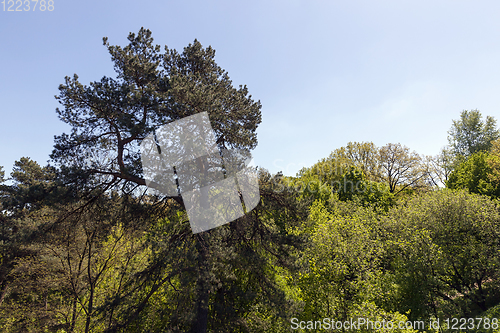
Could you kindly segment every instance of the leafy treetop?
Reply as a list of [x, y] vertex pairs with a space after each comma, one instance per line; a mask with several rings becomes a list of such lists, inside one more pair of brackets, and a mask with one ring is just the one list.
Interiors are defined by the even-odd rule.
[[488, 115], [483, 122], [482, 116], [479, 110], [475, 109], [470, 111], [466, 110], [462, 111], [459, 120], [454, 120], [451, 128], [448, 132], [448, 139], [451, 150], [454, 155], [458, 157], [462, 157], [466, 158], [471, 155], [479, 151], [488, 151], [491, 147], [492, 142], [500, 137], [500, 133], [496, 126], [496, 119]]

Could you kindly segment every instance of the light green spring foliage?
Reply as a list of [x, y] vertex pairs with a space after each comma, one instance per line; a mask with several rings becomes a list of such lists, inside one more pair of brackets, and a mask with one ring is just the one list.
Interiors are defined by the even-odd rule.
[[[492, 307], [485, 312], [481, 314], [484, 318], [488, 318], [491, 320], [495, 318], [500, 320], [500, 304], [496, 305], [497, 306]], [[500, 324], [499, 327], [497, 329], [483, 330], [477, 332], [500, 333]]]
[[279, 192], [283, 191], [297, 193], [299, 201], [310, 200], [311, 202], [315, 200], [328, 201], [334, 197], [334, 193], [330, 184], [322, 181], [318, 175], [309, 172], [299, 177], [281, 177], [279, 184], [276, 183], [275, 190]]
[[318, 200], [325, 202], [336, 200], [357, 202], [360, 206], [371, 207], [376, 210], [387, 211], [394, 203], [394, 195], [386, 184], [368, 180], [362, 170], [352, 166], [345, 166], [345, 171], [337, 180], [333, 180], [329, 183], [323, 180], [329, 178], [333, 179], [333, 175], [323, 174], [317, 174], [314, 168], [302, 170], [298, 177], [283, 177], [283, 181], [277, 189], [281, 191], [294, 191], [299, 193], [299, 200], [307, 199], [311, 202]]
[[489, 161], [497, 158], [486, 152], [480, 151], [471, 155], [456, 167], [454, 171], [451, 173], [446, 184], [448, 188], [455, 189], [467, 189], [470, 193], [474, 193], [497, 197], [500, 195], [500, 189], [496, 183], [492, 178], [493, 174], [492, 162]]
[[[500, 257], [500, 217], [496, 204], [486, 197], [461, 191], [441, 190], [414, 195], [385, 213], [362, 207], [358, 202], [348, 200], [344, 202], [334, 198], [329, 201], [316, 200], [311, 204], [309, 218], [303, 224], [299, 232], [309, 237], [310, 245], [303, 253], [301, 260], [304, 269], [297, 275], [282, 273], [282, 285], [288, 297], [303, 305], [297, 316], [300, 320], [316, 320], [327, 317], [336, 320], [360, 317], [375, 319], [424, 321], [427, 325], [430, 319], [472, 316], [493, 318], [492, 310], [486, 311], [495, 303], [498, 296]], [[433, 331], [426, 326], [427, 333]]]
[[400, 300], [394, 303], [402, 312], [411, 309], [412, 318], [436, 314], [447, 317], [453, 316], [480, 315], [498, 297], [496, 291], [499, 285], [500, 249], [500, 217], [497, 205], [487, 197], [461, 191], [441, 190], [412, 198], [405, 205], [394, 208], [384, 220], [384, 225], [389, 251], [394, 257], [392, 270], [398, 287], [395, 298]]
[[489, 196], [497, 199], [500, 195], [500, 139], [492, 142], [492, 146], [489, 152], [483, 151], [479, 151], [462, 160], [450, 174], [446, 184], [450, 189], [466, 189], [471, 193], [475, 193]]
[[298, 182], [302, 188], [306, 188], [305, 195], [313, 195], [314, 199], [325, 199], [319, 191], [313, 192], [311, 188], [315, 189], [314, 185], [308, 184], [321, 184], [328, 185], [332, 191], [339, 193], [340, 200], [354, 200], [355, 195], [362, 205], [370, 204], [386, 210], [392, 203], [391, 195], [385, 194], [386, 190], [394, 195], [421, 190], [428, 190], [435, 185], [439, 177], [443, 178], [441, 174], [441, 168], [438, 164], [438, 159], [432, 159], [433, 163], [423, 159], [417, 153], [402, 145], [390, 143], [379, 148], [370, 142], [350, 142], [345, 146], [333, 151], [328, 158], [322, 159], [309, 168], [302, 168], [293, 183], [295, 187]]
[[488, 159], [488, 163], [491, 170], [491, 172], [488, 176], [488, 180], [492, 183], [493, 186], [499, 188], [500, 186], [500, 139], [497, 139], [499, 140], [495, 140], [492, 144], [492, 147], [490, 151], [490, 158]]
[[[373, 210], [356, 207], [353, 203], [337, 201], [333, 206], [316, 199], [310, 208], [309, 222], [304, 224], [303, 232], [310, 235], [311, 245], [304, 253], [302, 258], [305, 269], [295, 277], [289, 277], [289, 283], [296, 288], [289, 293], [303, 304], [303, 309], [298, 317], [301, 320], [319, 320], [326, 318], [342, 321], [352, 318], [366, 318], [373, 321], [379, 320], [406, 321], [407, 317], [395, 311], [389, 312], [378, 306], [375, 301], [384, 295], [377, 281], [381, 278], [380, 259], [383, 252], [382, 243], [377, 235], [376, 228], [376, 215]], [[395, 331], [413, 332], [412, 329]], [[363, 330], [359, 332], [368, 332], [372, 330]]]
[[382, 176], [378, 160], [378, 148], [371, 142], [349, 142], [346, 146], [336, 149], [326, 158], [322, 159], [309, 168], [304, 168], [297, 173], [297, 177], [302, 177], [310, 175], [317, 175], [322, 182], [328, 184], [332, 184], [333, 182], [342, 180], [343, 175], [352, 167], [362, 171], [366, 176], [368, 180], [375, 181], [380, 181]]
[[374, 181], [381, 181], [383, 177], [379, 161], [379, 149], [371, 142], [350, 142], [344, 147], [338, 148], [331, 153], [328, 159], [333, 166], [338, 175], [342, 176], [353, 167], [361, 171], [365, 175], [367, 180]]

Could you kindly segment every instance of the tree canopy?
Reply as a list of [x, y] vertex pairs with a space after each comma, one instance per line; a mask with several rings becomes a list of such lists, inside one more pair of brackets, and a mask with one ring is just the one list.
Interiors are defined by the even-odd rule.
[[253, 100], [246, 86], [234, 88], [228, 74], [215, 63], [215, 51], [210, 47], [204, 48], [197, 39], [180, 53], [166, 46], [163, 53], [159, 45], [154, 45], [151, 31], [141, 28], [138, 34], [130, 33], [128, 37], [129, 44], [124, 47], [110, 45], [107, 38], [102, 39], [109, 52], [117, 74], [116, 78], [104, 77], [87, 85], [80, 83], [78, 76], [66, 77], [65, 82], [59, 86], [60, 93], [56, 97], [62, 106], [57, 112], [60, 119], [72, 127], [71, 133], [57, 136], [51, 157], [58, 165], [63, 166], [69, 178], [76, 177], [88, 183], [96, 181], [100, 187], [109, 188], [123, 181], [137, 185], [145, 185], [140, 162], [139, 143], [149, 134], [162, 125], [201, 112], [208, 112], [220, 148], [237, 148], [245, 150], [254, 149], [257, 143], [256, 130], [261, 121], [261, 103]]
[[452, 126], [448, 133], [449, 134], [448, 139], [451, 150], [455, 156], [464, 157], [466, 158], [475, 153], [481, 151], [487, 151], [491, 148], [492, 142], [500, 137], [500, 133], [496, 126], [496, 119], [488, 115], [484, 121], [479, 110], [475, 109], [476, 110], [463, 110], [459, 120], [453, 120]]

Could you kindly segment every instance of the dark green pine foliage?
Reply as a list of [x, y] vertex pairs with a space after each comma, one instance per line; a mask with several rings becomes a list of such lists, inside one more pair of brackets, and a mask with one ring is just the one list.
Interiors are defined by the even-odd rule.
[[26, 157], [22, 157], [20, 160], [15, 162], [11, 176], [13, 184], [9, 186], [3, 185], [3, 205], [13, 213], [15, 212], [19, 213], [26, 209], [34, 210], [45, 204], [49, 201], [60, 201], [64, 197], [61, 192], [62, 190], [57, 181], [57, 170], [53, 167], [49, 165], [42, 167], [36, 162]]
[[[31, 235], [34, 231], [36, 223], [30, 218], [34, 213], [42, 220], [46, 214], [44, 207], [48, 201], [66, 201], [60, 197], [56, 200], [55, 169], [49, 166], [42, 167], [37, 163], [28, 158], [24, 157], [15, 162], [10, 180], [11, 185], [0, 185], [0, 315], [0, 328], [5, 329], [4, 323], [11, 322], [15, 331], [23, 332], [28, 331], [34, 318], [43, 312], [44, 307], [41, 303], [47, 294], [45, 285], [34, 279], [27, 280], [21, 278], [22, 273], [28, 266], [35, 275], [41, 276], [46, 273], [45, 269], [32, 265], [23, 265], [32, 258], [37, 258], [40, 252], [38, 246], [33, 245]], [[50, 325], [54, 318], [49, 316], [40, 316], [39, 325]]]
[[220, 147], [235, 148], [250, 150], [257, 146], [256, 129], [261, 121], [260, 102], [254, 102], [245, 85], [234, 89], [228, 75], [214, 60], [215, 52], [211, 47], [205, 48], [196, 40], [179, 53], [166, 47], [163, 54], [159, 45], [154, 45], [150, 30], [141, 28], [137, 35], [131, 33], [128, 38], [130, 44], [124, 47], [112, 46], [104, 37], [104, 44], [110, 53], [117, 74], [116, 78], [105, 77], [86, 86], [80, 83], [77, 75], [65, 78], [65, 83], [59, 86], [60, 94], [56, 97], [64, 108], [56, 110], [60, 119], [72, 127], [71, 133], [57, 136], [51, 158], [64, 168], [68, 177], [91, 185], [93, 181], [103, 186], [112, 186], [122, 181], [145, 186], [140, 162], [139, 145], [142, 139], [162, 125], [204, 111], [208, 113]]

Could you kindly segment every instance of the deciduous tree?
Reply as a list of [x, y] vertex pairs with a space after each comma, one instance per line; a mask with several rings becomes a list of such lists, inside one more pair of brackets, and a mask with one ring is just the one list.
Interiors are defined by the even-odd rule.
[[500, 195], [500, 190], [494, 180], [493, 171], [490, 160], [492, 159], [491, 155], [486, 152], [480, 151], [471, 155], [467, 159], [460, 163], [450, 175], [446, 185], [452, 189], [466, 189], [471, 193], [476, 193], [496, 197]]
[[451, 150], [454, 155], [459, 158], [465, 158], [479, 151], [488, 151], [491, 147], [492, 142], [500, 137], [500, 133], [496, 126], [496, 119], [488, 115], [484, 121], [479, 110], [475, 109], [476, 110], [464, 110], [461, 112], [459, 120], [453, 120], [452, 126], [448, 133], [449, 134], [448, 139]]
[[399, 311], [404, 312], [411, 310], [412, 318], [430, 315], [469, 317], [479, 314], [495, 303], [498, 296], [497, 290], [499, 273], [500, 228], [500, 218], [496, 204], [487, 197], [462, 191], [444, 189], [439, 191], [432, 191], [420, 196], [412, 197], [410, 201], [390, 211], [388, 219], [390, 227], [385, 232], [386, 244], [396, 247], [389, 251], [396, 264], [394, 271], [398, 277], [400, 304]]
[[396, 194], [410, 187], [417, 187], [425, 175], [425, 171], [422, 169], [421, 158], [416, 152], [410, 152], [409, 148], [400, 144], [401, 143], [395, 144], [390, 143], [380, 148], [379, 155], [379, 161], [382, 171], [382, 180], [389, 186], [390, 192]]

